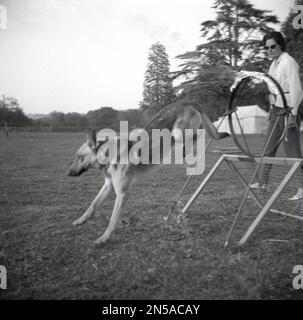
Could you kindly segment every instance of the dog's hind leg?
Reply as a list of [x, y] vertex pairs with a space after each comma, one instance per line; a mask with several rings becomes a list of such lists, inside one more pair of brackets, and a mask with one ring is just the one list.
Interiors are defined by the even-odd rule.
[[110, 178], [106, 178], [104, 184], [101, 189], [100, 191], [89, 207], [83, 215], [78, 219], [73, 222], [74, 226], [83, 224], [84, 223], [93, 215], [97, 208], [99, 208], [101, 205], [108, 197], [112, 192], [113, 191], [113, 187], [112, 182]]

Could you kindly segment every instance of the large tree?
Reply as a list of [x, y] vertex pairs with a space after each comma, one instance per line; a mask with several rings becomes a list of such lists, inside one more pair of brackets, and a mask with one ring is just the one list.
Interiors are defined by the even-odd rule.
[[[271, 14], [269, 10], [260, 10], [256, 8], [246, 0], [215, 0], [213, 8], [216, 12], [216, 18], [213, 20], [208, 20], [201, 23], [201, 35], [206, 41], [205, 43], [198, 45], [195, 52], [196, 56], [202, 58], [204, 62], [211, 64], [221, 64], [233, 67], [239, 67], [246, 63], [257, 63], [264, 58], [262, 54], [262, 38], [264, 34], [272, 30], [271, 25], [276, 24], [279, 22], [276, 16]], [[185, 53], [184, 58], [187, 58]]]
[[201, 23], [201, 30], [202, 36], [205, 42], [197, 46], [195, 50], [179, 56], [183, 60], [182, 69], [175, 76], [185, 75], [185, 79], [178, 88], [182, 93], [181, 97], [193, 99], [201, 103], [205, 111], [210, 114], [213, 114], [214, 118], [224, 110], [229, 97], [229, 88], [233, 81], [235, 71], [242, 69], [258, 71], [265, 71], [269, 63], [265, 58], [263, 53], [262, 42], [263, 35], [271, 30], [273, 30], [271, 26], [279, 22], [276, 16], [271, 14], [269, 10], [261, 10], [257, 9], [246, 0], [215, 0], [213, 8], [216, 12], [216, 16], [214, 20], [205, 21]]
[[170, 66], [169, 60], [164, 46], [158, 42], [152, 45], [149, 52], [147, 70], [145, 74], [144, 86], [143, 95], [143, 100], [140, 107], [152, 109], [155, 111], [157, 111], [173, 101], [175, 97], [169, 70]]

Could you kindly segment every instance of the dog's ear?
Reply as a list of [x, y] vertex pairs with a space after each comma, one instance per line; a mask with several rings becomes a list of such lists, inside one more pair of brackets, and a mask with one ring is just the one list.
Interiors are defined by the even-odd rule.
[[86, 141], [89, 147], [94, 151], [96, 151], [96, 130], [87, 130], [86, 133]]

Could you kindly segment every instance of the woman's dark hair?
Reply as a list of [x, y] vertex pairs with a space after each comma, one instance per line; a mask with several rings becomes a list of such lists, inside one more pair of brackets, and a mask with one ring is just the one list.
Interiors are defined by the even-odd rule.
[[286, 49], [286, 44], [285, 40], [283, 36], [280, 32], [274, 31], [272, 31], [268, 33], [263, 37], [263, 43], [265, 47], [265, 45], [267, 40], [272, 39], [274, 39], [276, 43], [280, 45], [282, 51], [285, 51]]

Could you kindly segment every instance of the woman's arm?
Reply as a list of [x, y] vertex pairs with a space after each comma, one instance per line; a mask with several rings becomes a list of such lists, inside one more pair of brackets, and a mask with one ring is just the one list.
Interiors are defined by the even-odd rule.
[[288, 65], [287, 70], [287, 74], [289, 86], [290, 106], [288, 106], [292, 108], [292, 112], [291, 110], [293, 116], [297, 116], [299, 106], [302, 100], [303, 94], [303, 90], [302, 90], [300, 78], [299, 73], [299, 68], [298, 64], [294, 61], [291, 61]]

